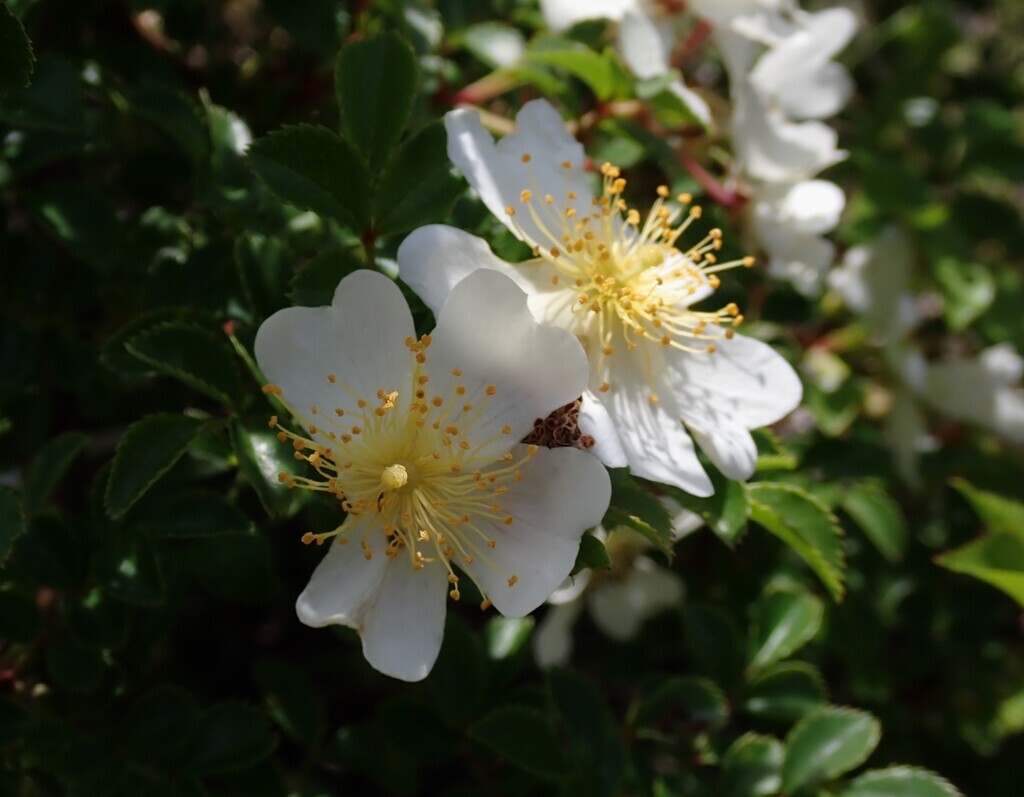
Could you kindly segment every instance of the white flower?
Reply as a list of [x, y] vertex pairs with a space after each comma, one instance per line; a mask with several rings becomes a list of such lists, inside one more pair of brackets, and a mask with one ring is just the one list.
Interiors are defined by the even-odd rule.
[[608, 475], [596, 458], [576, 449], [549, 450], [517, 443], [532, 429], [534, 420], [579, 396], [587, 382], [587, 363], [578, 343], [562, 330], [537, 325], [527, 308], [526, 296], [505, 277], [486, 271], [460, 282], [439, 312], [435, 332], [415, 340], [412, 317], [397, 285], [379, 273], [360, 270], [341, 281], [329, 308], [285, 308], [260, 326], [255, 345], [257, 361], [271, 383], [265, 390], [278, 396], [306, 432], [291, 432], [273, 418], [270, 422], [312, 468], [309, 478], [282, 474], [282, 482], [334, 495], [348, 514], [342, 525], [327, 533], [305, 535], [304, 542], [333, 542], [296, 604], [299, 618], [308, 625], [344, 624], [359, 631], [367, 661], [383, 673], [409, 681], [425, 678], [435, 661], [443, 636], [446, 596], [460, 598], [458, 568], [502, 614], [519, 617], [540, 605], [573, 567], [582, 531], [600, 522], [611, 495]]
[[[663, 610], [680, 605], [684, 594], [684, 585], [680, 576], [644, 554], [652, 546], [635, 532], [627, 528], [615, 529], [609, 535], [600, 528], [595, 532], [604, 542], [613, 564], [608, 572], [583, 571], [570, 579], [548, 599], [549, 606], [533, 638], [534, 655], [539, 667], [550, 667], [568, 664], [572, 650], [572, 627], [585, 607], [594, 623], [605, 636], [620, 642], [634, 638], [645, 621]], [[699, 516], [682, 508], [670, 498], [662, 500], [673, 515], [673, 539], [677, 540], [704, 524]]]
[[490, 210], [535, 251], [535, 259], [513, 266], [494, 256], [484, 241], [450, 227], [432, 226], [417, 230], [404, 241], [398, 252], [400, 275], [433, 310], [441, 307], [449, 291], [465, 275], [479, 268], [498, 270], [513, 277], [530, 294], [530, 308], [540, 321], [569, 329], [584, 343], [590, 362], [589, 390], [584, 393], [579, 428], [597, 441], [593, 450], [609, 467], [629, 465], [635, 475], [677, 486], [696, 495], [711, 495], [714, 487], [695, 455], [694, 438], [720, 470], [730, 478], [745, 479], [755, 470], [756, 450], [749, 430], [777, 421], [798, 405], [802, 387], [792, 368], [766, 344], [733, 333], [742, 318], [735, 304], [699, 311], [692, 306], [710, 297], [719, 283], [717, 272], [753, 261], [717, 262], [721, 233], [715, 230], [684, 252], [674, 246], [699, 213], [698, 207], [686, 212], [666, 202], [668, 191], [664, 186], [646, 221], [620, 199], [625, 182], [614, 167], [605, 165], [602, 195], [596, 198], [590, 193], [581, 145], [568, 134], [558, 113], [544, 100], [526, 104], [517, 117], [517, 131], [496, 145], [473, 111], [455, 111], [446, 115], [450, 156]]

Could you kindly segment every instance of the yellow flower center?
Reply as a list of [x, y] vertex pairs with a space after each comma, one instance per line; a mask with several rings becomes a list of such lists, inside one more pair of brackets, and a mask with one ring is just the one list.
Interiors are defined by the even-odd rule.
[[[629, 208], [622, 198], [626, 183], [618, 168], [606, 163], [602, 168], [603, 190], [584, 214], [579, 206], [577, 194], [566, 187], [565, 197], [539, 196], [535, 189], [524, 188], [519, 196], [523, 211], [531, 221], [529, 233], [515, 220], [519, 209], [511, 204], [505, 209], [511, 223], [525, 239], [534, 239], [534, 254], [554, 267], [552, 285], [563, 286], [576, 314], [590, 312], [597, 316], [598, 360], [611, 356], [622, 346], [631, 351], [644, 341], [697, 354], [714, 354], [716, 340], [733, 338], [733, 329], [744, 321], [734, 302], [714, 311], [692, 310], [690, 305], [708, 296], [721, 284], [716, 273], [739, 266], [753, 266], [752, 256], [720, 263], [716, 254], [722, 247], [722, 231], [716, 228], [684, 252], [676, 246], [677, 241], [702, 214], [700, 206], [689, 206], [693, 198], [683, 193], [676, 197], [679, 205], [668, 206], [669, 188], [660, 185], [657, 199], [643, 223], [639, 211]], [[567, 176], [573, 166], [567, 161], [562, 164]], [[522, 161], [528, 165], [532, 159], [524, 154]]]
[[[536, 454], [537, 446], [518, 446], [509, 425], [483, 441], [471, 432], [498, 389], [493, 385], [470, 387], [459, 368], [451, 372], [456, 379], [447, 394], [433, 393], [424, 366], [431, 336], [405, 341], [415, 359], [412, 394], [408, 399], [395, 390], [378, 389], [375, 402], [359, 394], [331, 373], [325, 378], [338, 392], [337, 407], [291, 407], [278, 386], [266, 385], [264, 391], [275, 396], [308, 431], [309, 437], [284, 428], [276, 415], [269, 420], [282, 442], [291, 441], [296, 459], [309, 463], [317, 475], [313, 478], [281, 472], [278, 479], [289, 487], [325, 492], [335, 497], [349, 516], [365, 516], [360, 544], [367, 560], [374, 556], [368, 535], [379, 532], [386, 536], [385, 555], [393, 559], [405, 555], [414, 571], [436, 562], [448, 569], [451, 598], [460, 599], [459, 578], [452, 565], [470, 565], [477, 561], [502, 573], [512, 587], [519, 579], [514, 573], [505, 573], [489, 554], [499, 543], [490, 531], [496, 525], [511, 526], [516, 517], [503, 506], [503, 496], [522, 479], [521, 465]], [[344, 523], [328, 533], [305, 533], [303, 542], [321, 544], [334, 537], [339, 545], [352, 542]], [[506, 453], [495, 457], [482, 449], [507, 436]], [[491, 604], [485, 597], [482, 609]]]

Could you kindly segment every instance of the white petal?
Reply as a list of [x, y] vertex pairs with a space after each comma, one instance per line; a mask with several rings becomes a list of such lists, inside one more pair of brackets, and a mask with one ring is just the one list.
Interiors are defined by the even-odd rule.
[[636, 635], [644, 621], [662, 610], [679, 604], [683, 597], [683, 585], [679, 576], [644, 557], [638, 557], [624, 579], [619, 581], [607, 580], [589, 593], [589, 606], [591, 615], [598, 628], [609, 638], [620, 641], [631, 639]]
[[956, 362], [929, 364], [922, 398], [937, 410], [952, 418], [975, 424], [992, 430], [1014, 442], [1024, 442], [1024, 391], [1008, 387], [1005, 382], [1006, 370], [999, 356], [988, 358], [995, 362], [995, 367], [983, 356]]
[[[590, 213], [592, 196], [588, 179], [583, 169], [584, 153], [582, 145], [569, 134], [560, 114], [545, 100], [535, 100], [525, 104], [516, 117], [517, 130], [496, 143], [482, 125], [477, 111], [459, 109], [445, 115], [449, 157], [466, 178], [485, 204], [515, 235], [529, 244], [543, 247], [562, 246], [561, 232], [565, 211], [572, 206], [583, 214]], [[539, 223], [522, 203], [521, 195], [524, 190], [532, 191], [534, 198], [532, 205], [538, 214]], [[518, 210], [511, 219], [505, 209], [510, 205]], [[546, 205], [542, 197], [551, 194], [555, 204]], [[567, 197], [572, 191], [577, 196], [573, 201]]]
[[837, 133], [829, 126], [816, 121], [797, 123], [786, 121], [779, 108], [773, 108], [746, 82], [741, 82], [734, 93], [734, 107], [732, 126], [736, 155], [744, 171], [751, 177], [772, 182], [795, 181], [810, 176], [843, 159], [847, 153], [837, 149]]
[[561, 586], [550, 595], [546, 602], [551, 605], [559, 605], [575, 601], [583, 594], [590, 582], [592, 571], [585, 569], [574, 576], [569, 576], [563, 581]]
[[[353, 542], [346, 544], [331, 543], [326, 554], [313, 573], [308, 584], [297, 600], [296, 611], [301, 622], [312, 627], [320, 627], [333, 624], [346, 626], [362, 632], [367, 611], [377, 601], [388, 560], [383, 553], [384, 548], [382, 535], [376, 531], [367, 535], [368, 548], [376, 554], [367, 561], [360, 546]], [[363, 539], [357, 522], [350, 516], [345, 525], [348, 530], [345, 536], [357, 540]]]
[[784, 112], [791, 118], [799, 120], [816, 119], [823, 119], [838, 113], [846, 104], [853, 92], [854, 86], [853, 81], [846, 69], [838, 63], [828, 63], [812, 72], [800, 75], [780, 87], [777, 93], [778, 100]]
[[626, 13], [622, 18], [619, 27], [619, 47], [624, 60], [632, 72], [641, 79], [653, 78], [670, 70], [668, 45], [662, 33], [650, 17], [642, 13]]
[[587, 0], [583, 3], [579, 0], [541, 0], [540, 6], [548, 27], [555, 32], [560, 32], [579, 22], [590, 19], [606, 18], [617, 20], [625, 13], [638, 7], [638, 0]]
[[916, 489], [920, 488], [922, 483], [918, 462], [918, 454], [922, 447], [927, 429], [925, 421], [909, 391], [899, 388], [894, 393], [892, 406], [886, 423], [885, 438], [893, 454], [895, 469], [910, 486]]
[[679, 98], [699, 122], [706, 126], [710, 126], [712, 122], [712, 116], [710, 106], [700, 95], [686, 86], [680, 79], [669, 84], [668, 90]]
[[749, 432], [743, 426], [724, 424], [705, 426], [703, 430], [688, 426], [690, 431], [696, 441], [724, 476], [735, 480], [746, 480], [752, 475], [756, 466], [757, 454], [756, 446]]
[[534, 633], [532, 641], [534, 656], [538, 666], [542, 668], [549, 668], [568, 664], [572, 650], [572, 628], [584, 605], [580, 599], [563, 605], [553, 606], [548, 609]]
[[808, 180], [792, 184], [766, 185], [758, 190], [758, 206], [777, 223], [785, 224], [800, 232], [818, 234], [829, 232], [836, 226], [846, 203], [845, 193], [836, 184], [823, 180]]
[[835, 247], [832, 242], [814, 233], [805, 232], [755, 211], [755, 228], [769, 260], [768, 273], [775, 278], [788, 281], [804, 296], [816, 296], [821, 292], [826, 275], [835, 258]]
[[614, 468], [627, 467], [628, 460], [615, 425], [601, 401], [590, 390], [583, 393], [578, 419], [578, 425], [582, 434], [591, 436], [595, 442], [589, 451], [603, 462], [607, 467]]
[[378, 598], [367, 610], [362, 638], [364, 656], [373, 667], [384, 674], [406, 681], [419, 681], [426, 677], [436, 661], [443, 640], [447, 595], [447, 571], [436, 563], [414, 572], [407, 558], [400, 556], [388, 561]]
[[[426, 364], [431, 395], [452, 396], [457, 383], [467, 387], [464, 400], [482, 409], [471, 430], [465, 432], [471, 443], [479, 444], [495, 435], [500, 439], [473, 451], [480, 456], [499, 455], [508, 450], [510, 442], [523, 438], [533, 427], [533, 421], [578, 398], [587, 386], [588, 365], [584, 351], [572, 333], [537, 323], [527, 307], [527, 296], [510, 278], [489, 269], [478, 269], [455, 286], [439, 314]], [[513, 429], [511, 435], [501, 436], [500, 429], [507, 424]], [[485, 396], [485, 389], [492, 384], [496, 389], [493, 396]], [[452, 370], [462, 370], [463, 376], [455, 377]]]
[[[341, 382], [368, 400], [373, 400], [379, 389], [407, 391], [411, 382], [412, 358], [403, 341], [414, 333], [411, 314], [398, 286], [382, 274], [360, 269], [339, 282], [331, 307], [314, 308], [296, 307], [280, 310], [265, 321], [258, 330], [255, 342], [256, 360], [269, 382], [282, 388], [284, 398], [307, 425], [312, 405], [331, 411], [335, 407], [354, 409], [356, 400], [342, 389]], [[330, 384], [327, 374], [336, 374], [338, 384]]]
[[487, 242], [481, 238], [445, 225], [428, 225], [417, 229], [408, 235], [399, 247], [397, 257], [400, 277], [437, 316], [455, 284], [477, 269], [490, 269], [502, 273], [519, 282], [515, 267], [493, 254]]
[[738, 334], [731, 340], [717, 340], [714, 354], [696, 354], [672, 350], [666, 353], [666, 379], [673, 388], [684, 419], [690, 427], [704, 433], [717, 427], [734, 426], [753, 429], [776, 422], [793, 410], [799, 404], [802, 394], [802, 385], [796, 373], [786, 360], [771, 347], [750, 337]]
[[[540, 449], [521, 469], [522, 481], [511, 485], [509, 492], [499, 498], [504, 511], [515, 518], [508, 527], [499, 521], [479, 520], [480, 528], [497, 542], [495, 547], [473, 564], [465, 566], [503, 615], [515, 617], [525, 615], [541, 604], [559, 587], [574, 565], [583, 531], [599, 524], [608, 506], [611, 488], [607, 472], [598, 460], [589, 454], [572, 448]], [[514, 575], [517, 580], [511, 588], [507, 581]]]
[[[659, 400], [657, 404], [650, 403], [651, 388], [643, 364], [640, 349], [608, 358], [605, 377], [612, 386], [607, 393], [596, 393], [616, 428], [631, 471], [634, 475], [672, 485], [698, 496], [708, 496], [714, 492], [712, 483], [697, 458], [693, 442], [683, 425], [672, 386], [659, 380], [655, 387]], [[650, 353], [655, 362], [652, 373], [661, 374], [664, 368], [659, 347]]]

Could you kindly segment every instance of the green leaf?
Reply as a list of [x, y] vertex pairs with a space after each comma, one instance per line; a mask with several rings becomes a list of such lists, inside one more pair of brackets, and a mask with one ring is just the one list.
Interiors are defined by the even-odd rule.
[[654, 724], [660, 727], [670, 724], [686, 726], [691, 734], [705, 728], [716, 728], [725, 724], [729, 715], [728, 701], [720, 688], [710, 679], [685, 676], [664, 679], [652, 693], [640, 703], [633, 722], [636, 727], [644, 727]]
[[625, 751], [614, 720], [599, 690], [593, 683], [563, 669], [555, 668], [548, 672], [548, 692], [568, 731], [571, 744], [574, 773], [564, 788], [565, 793], [596, 795], [611, 795], [619, 793], [618, 785], [622, 777], [625, 764]]
[[531, 615], [521, 618], [509, 618], [497, 616], [488, 621], [484, 629], [484, 645], [488, 658], [494, 661], [502, 661], [512, 658], [522, 650], [533, 632], [535, 621]]
[[339, 282], [347, 275], [366, 266], [355, 251], [350, 249], [331, 249], [321, 253], [296, 272], [290, 283], [291, 288], [288, 295], [295, 305], [317, 307], [330, 305]]
[[10, 554], [16, 540], [24, 534], [26, 529], [25, 519], [20, 499], [16, 494], [7, 489], [0, 488], [0, 566], [5, 564]]
[[27, 508], [30, 513], [36, 512], [51, 494], [76, 457], [88, 441], [88, 437], [80, 432], [68, 432], [46, 442], [38, 452], [28, 477], [23, 496]]
[[293, 741], [305, 748], [311, 747], [322, 734], [326, 726], [325, 705], [308, 677], [302, 670], [284, 662], [273, 660], [265, 660], [258, 663], [254, 669], [254, 678], [262, 694], [269, 715]]
[[835, 517], [822, 502], [801, 488], [786, 484], [763, 482], [746, 485], [751, 519], [778, 537], [805, 561], [824, 583], [835, 602], [843, 598], [845, 560], [841, 544], [842, 532]]
[[947, 322], [953, 330], [959, 331], [965, 329], [989, 308], [995, 298], [996, 292], [994, 280], [990, 270], [978, 263], [964, 262], [952, 256], [939, 257], [934, 266], [934, 273], [943, 295], [943, 310]]
[[685, 634], [688, 652], [694, 657], [700, 671], [711, 676], [717, 682], [730, 686], [742, 670], [742, 653], [739, 633], [731, 617], [718, 607], [691, 603], [683, 607]]
[[463, 183], [452, 176], [450, 163], [447, 154], [447, 136], [443, 122], [437, 121], [426, 126], [405, 141], [384, 165], [374, 200], [374, 228], [379, 235], [402, 232], [443, 219], [456, 199], [463, 192]]
[[977, 578], [1004, 592], [1024, 607], [1024, 532], [1014, 533], [998, 531], [984, 536], [961, 547], [945, 553], [936, 558], [937, 563], [948, 570]]
[[723, 477], [714, 471], [710, 476], [716, 491], [713, 495], [706, 497], [697, 497], [675, 488], [669, 488], [670, 494], [682, 507], [698, 514], [718, 537], [729, 546], [735, 545], [742, 536], [747, 527], [748, 514], [747, 499], [743, 484]]
[[5, 3], [0, 2], [0, 92], [15, 88], [22, 88], [29, 85], [35, 60], [30, 41], [19, 19], [12, 13]]
[[943, 778], [925, 769], [906, 766], [895, 766], [866, 772], [849, 783], [840, 793], [842, 797], [963, 797], [959, 790]]
[[810, 593], [792, 590], [773, 590], [756, 602], [750, 641], [751, 652], [749, 661], [751, 669], [760, 669], [790, 656], [813, 638], [821, 627], [824, 611], [822, 601]]
[[165, 595], [163, 575], [156, 554], [148, 537], [142, 534], [130, 534], [117, 530], [112, 533], [112, 538], [99, 555], [97, 563], [97, 577], [111, 594], [127, 602], [141, 606], [162, 605]]
[[325, 218], [333, 218], [357, 231], [361, 231], [368, 225], [369, 183], [366, 168], [350, 143], [325, 127], [299, 125], [283, 128], [255, 141], [248, 150], [248, 159], [251, 166], [268, 187], [284, 201], [302, 209], [308, 209]]
[[249, 232], [236, 239], [234, 250], [234, 260], [247, 302], [258, 317], [266, 317], [286, 305], [285, 296], [294, 271], [293, 255], [281, 240]]
[[186, 767], [190, 773], [200, 775], [220, 774], [245, 768], [260, 761], [270, 754], [276, 745], [277, 740], [264, 714], [251, 706], [242, 703], [226, 702], [216, 705], [202, 716], [188, 746]]
[[612, 483], [612, 497], [610, 507], [602, 523], [606, 529], [613, 529], [617, 526], [626, 526], [637, 531], [651, 542], [671, 560], [673, 543], [671, 518], [666, 508], [654, 495], [649, 492], [624, 469], [609, 469]]
[[234, 406], [240, 398], [242, 390], [234, 355], [223, 337], [201, 327], [185, 323], [172, 322], [152, 327], [128, 340], [125, 345], [128, 351], [160, 372], [172, 376], [221, 403]]
[[786, 739], [787, 750], [782, 773], [782, 792], [789, 793], [808, 785], [832, 779], [856, 767], [865, 761], [877, 745], [881, 734], [880, 723], [869, 713], [844, 707], [826, 706], [805, 717], [792, 728]]
[[128, 352], [125, 347], [127, 341], [146, 330], [168, 322], [179, 322], [184, 314], [180, 308], [162, 308], [135, 318], [120, 329], [103, 344], [99, 356], [99, 362], [113, 373], [121, 377], [149, 377], [153, 368]]
[[246, 533], [252, 530], [252, 523], [228, 500], [219, 494], [205, 491], [176, 489], [169, 500], [152, 506], [148, 505], [139, 529], [154, 539], [167, 538], [194, 538], [233, 533]]
[[528, 64], [551, 66], [565, 71], [583, 81], [594, 93], [598, 100], [605, 101], [617, 96], [624, 96], [629, 89], [630, 83], [629, 78], [610, 51], [599, 54], [581, 44], [554, 39], [541, 39], [539, 49], [536, 44], [529, 50], [525, 59]]
[[991, 492], [979, 489], [961, 479], [954, 479], [951, 483], [968, 501], [992, 532], [1006, 532], [1024, 535], [1024, 503], [1006, 498]]
[[274, 600], [279, 588], [269, 543], [265, 536], [254, 532], [223, 534], [198, 538], [192, 541], [184, 558], [190, 572], [210, 594], [227, 601], [244, 605], [264, 605]]
[[612, 561], [604, 544], [599, 538], [592, 534], [583, 534], [576, 560], [570, 575], [575, 575], [584, 569], [605, 570], [611, 567]]
[[902, 557], [907, 539], [907, 533], [904, 519], [898, 504], [877, 484], [870, 482], [861, 482], [846, 492], [842, 500], [842, 507], [865, 533], [868, 538], [882, 555], [890, 562], [898, 562]]
[[81, 534], [76, 534], [60, 516], [42, 513], [33, 518], [29, 530], [18, 538], [14, 548], [13, 559], [20, 569], [26, 570], [31, 578], [41, 584], [58, 588], [71, 589], [79, 584], [84, 575]]
[[305, 463], [295, 462], [293, 449], [288, 445], [279, 441], [275, 433], [263, 426], [257, 429], [246, 426], [239, 418], [233, 417], [230, 421], [229, 430], [232, 446], [238, 459], [239, 468], [243, 476], [255, 490], [268, 514], [289, 517], [296, 513], [305, 501], [309, 491], [289, 488], [279, 480], [279, 474], [283, 472], [295, 475], [307, 475]]
[[107, 196], [86, 183], [52, 182], [33, 194], [30, 205], [34, 214], [42, 226], [75, 256], [101, 270], [109, 270], [117, 256], [119, 231], [113, 207]]
[[119, 736], [123, 741], [127, 754], [138, 760], [165, 759], [181, 751], [201, 718], [199, 705], [193, 696], [183, 688], [176, 686], [159, 686], [149, 691], [130, 707], [124, 717]]
[[782, 721], [795, 721], [824, 704], [827, 698], [823, 679], [816, 668], [806, 662], [788, 661], [766, 668], [751, 679], [744, 687], [741, 699], [741, 706], [746, 713], [763, 718]]
[[722, 777], [720, 794], [724, 797], [770, 797], [778, 793], [781, 785], [781, 770], [785, 754], [785, 750], [781, 742], [773, 737], [747, 733], [736, 740], [725, 753], [721, 761]]
[[127, 431], [119, 443], [115, 453], [105, 496], [107, 511], [112, 518], [120, 517], [163, 475], [182, 457], [202, 427], [202, 421], [181, 415], [167, 414], [154, 414], [137, 421]]
[[410, 46], [398, 35], [388, 32], [351, 42], [342, 48], [338, 57], [335, 74], [335, 88], [342, 121], [350, 137], [374, 172], [379, 168], [399, 140], [410, 116], [418, 85], [418, 72], [416, 58]]
[[149, 87], [134, 93], [129, 100], [129, 110], [147, 120], [164, 132], [179, 145], [194, 163], [205, 165], [210, 156], [211, 144], [210, 134], [206, 126], [204, 116], [188, 97], [183, 94], [161, 87]]
[[469, 736], [505, 759], [538, 776], [553, 780], [561, 779], [565, 773], [565, 757], [547, 717], [538, 710], [520, 706], [504, 706], [496, 709], [469, 728]]

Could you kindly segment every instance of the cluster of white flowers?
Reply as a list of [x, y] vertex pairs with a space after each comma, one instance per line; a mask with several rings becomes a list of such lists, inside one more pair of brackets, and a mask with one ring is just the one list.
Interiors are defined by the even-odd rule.
[[[708, 24], [729, 76], [732, 104], [729, 125], [734, 156], [733, 177], [749, 200], [749, 232], [769, 256], [769, 274], [792, 283], [796, 289], [811, 296], [819, 292], [836, 250], [823, 235], [835, 227], [845, 206], [845, 195], [837, 185], [814, 177], [846, 156], [838, 147], [836, 132], [821, 121], [839, 112], [851, 94], [852, 83], [847, 71], [832, 59], [846, 46], [856, 30], [856, 16], [846, 8], [833, 8], [810, 14], [799, 9], [795, 0], [693, 0], [688, 4], [663, 0], [542, 0], [541, 5], [550, 26], [558, 31], [584, 19], [606, 17], [618, 21], [620, 53], [631, 69], [641, 78], [672, 72], [670, 55], [679, 39], [679, 30], [699, 18]], [[712, 120], [707, 103], [678, 77], [669, 85], [705, 125]]]
[[842, 266], [829, 274], [829, 284], [850, 309], [861, 315], [881, 350], [892, 379], [892, 401], [887, 418], [886, 436], [900, 475], [912, 486], [920, 486], [917, 455], [932, 446], [923, 409], [927, 408], [949, 418], [980, 426], [1016, 443], [1024, 443], [1024, 390], [1020, 388], [1024, 362], [1009, 342], [992, 346], [974, 356], [935, 361], [927, 357], [912, 335], [926, 317], [920, 298], [910, 292], [914, 255], [913, 243], [902, 229], [889, 226], [872, 244], [854, 247], [847, 252]]
[[[456, 110], [446, 115], [450, 157], [486, 206], [534, 253], [531, 259], [514, 265], [497, 258], [485, 241], [454, 228], [434, 224], [412, 232], [397, 251], [399, 275], [436, 315], [435, 331], [416, 338], [411, 315], [398, 287], [381, 273], [359, 271], [340, 282], [331, 307], [282, 309], [261, 325], [254, 347], [267, 387], [290, 418], [272, 416], [270, 424], [310, 469], [307, 476], [280, 474], [286, 486], [320, 491], [336, 499], [346, 516], [337, 529], [304, 535], [306, 543], [331, 544], [297, 604], [299, 619], [312, 626], [343, 624], [359, 631], [367, 661], [386, 674], [408, 680], [423, 679], [433, 666], [443, 638], [446, 596], [458, 602], [470, 581], [485, 607], [521, 617], [548, 599], [573, 569], [582, 534], [600, 523], [610, 502], [609, 466], [704, 497], [713, 493], [713, 484], [698, 457], [695, 442], [724, 476], [744, 480], [753, 474], [758, 454], [750, 430], [778, 421], [798, 405], [803, 388], [795, 372], [770, 346], [737, 332], [744, 319], [737, 304], [712, 302], [723, 271], [753, 264], [753, 259], [720, 260], [723, 232], [691, 233], [702, 214], [690, 197], [661, 186], [646, 215], [626, 206], [626, 180], [611, 163], [588, 172], [582, 147], [553, 106], [540, 99], [522, 107], [513, 133], [496, 143], [473, 110]], [[613, 582], [628, 585], [615, 633], [629, 633], [670, 594], [677, 603], [682, 590], [665, 586], [673, 577], [634, 553], [626, 558], [633, 574]], [[529, 442], [539, 423], [567, 412], [579, 446], [551, 448]], [[592, 591], [598, 603], [620, 593]]]

